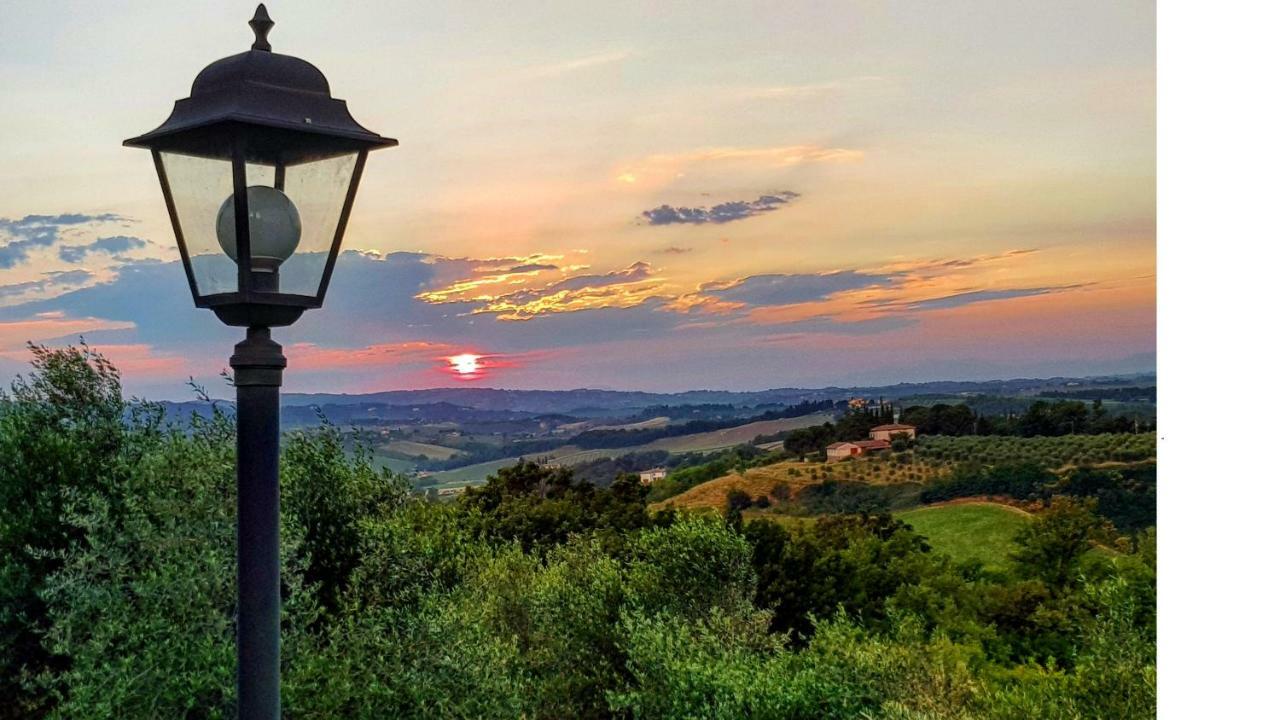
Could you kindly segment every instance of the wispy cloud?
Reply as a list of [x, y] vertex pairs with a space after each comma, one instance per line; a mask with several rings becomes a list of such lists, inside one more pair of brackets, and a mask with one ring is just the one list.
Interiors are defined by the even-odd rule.
[[859, 162], [866, 156], [862, 150], [809, 144], [795, 145], [752, 147], [720, 147], [704, 148], [678, 153], [653, 154], [627, 161], [615, 167], [611, 174], [617, 181], [627, 185], [642, 186], [657, 180], [670, 180], [701, 168], [718, 173], [730, 170], [752, 170], [776, 172], [777, 170], [813, 164], [842, 164]]
[[514, 288], [523, 287], [545, 273], [558, 273], [561, 269], [558, 265], [545, 261], [553, 258], [541, 254], [528, 257], [475, 260], [468, 258], [436, 258], [431, 261], [432, 265], [458, 272], [462, 275], [443, 287], [420, 293], [418, 299], [433, 303], [485, 300], [489, 300], [509, 292]]
[[0, 321], [0, 351], [18, 359], [26, 359], [24, 346], [28, 342], [41, 342], [104, 330], [126, 330], [135, 326], [131, 322], [107, 320], [94, 317], [68, 317], [61, 312], [54, 311], [35, 314], [31, 317], [12, 321]]
[[491, 300], [474, 310], [474, 314], [496, 314], [497, 319], [505, 321], [525, 321], [545, 314], [576, 312], [592, 309], [636, 307], [655, 297], [660, 283], [654, 281], [651, 266], [645, 262], [637, 262], [624, 269], [603, 274], [574, 276], [541, 288], [517, 291]]
[[665, 204], [642, 213], [648, 224], [656, 226], [678, 224], [703, 224], [707, 223], [720, 224], [744, 219], [769, 212], [789, 203], [800, 196], [796, 192], [784, 191], [775, 194], [763, 195], [753, 201], [735, 201], [718, 204], [710, 207], [673, 207]]
[[900, 309], [913, 311], [954, 308], [979, 303], [1051, 294], [1076, 290], [1089, 286], [1088, 282], [1064, 285], [1023, 288], [1016, 288], [993, 290], [973, 290], [942, 296], [895, 303], [886, 303], [882, 307], [895, 307]]
[[516, 75], [525, 78], [550, 78], [590, 68], [618, 63], [633, 57], [636, 53], [631, 50], [615, 50], [549, 63], [522, 68]]
[[751, 276], [728, 283], [704, 285], [699, 292], [727, 302], [756, 306], [785, 305], [822, 300], [840, 292], [875, 287], [888, 287], [898, 278], [894, 275], [866, 273], [856, 270], [843, 270], [823, 273], [801, 274], [770, 274]]

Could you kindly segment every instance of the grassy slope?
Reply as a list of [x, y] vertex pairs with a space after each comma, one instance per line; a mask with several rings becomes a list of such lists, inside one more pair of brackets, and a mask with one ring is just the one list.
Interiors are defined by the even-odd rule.
[[447, 459], [459, 454], [460, 450], [439, 445], [400, 440], [388, 443], [378, 448], [380, 452], [395, 457], [425, 457], [429, 459]]
[[750, 442], [758, 436], [793, 430], [814, 425], [819, 425], [832, 419], [831, 414], [815, 414], [797, 417], [755, 422], [714, 431], [660, 439], [632, 450], [650, 450], [659, 449], [674, 453], [691, 452], [702, 452], [727, 448]]
[[1017, 532], [1031, 520], [1025, 511], [994, 503], [982, 502], [966, 502], [933, 505], [898, 513], [897, 517], [910, 525], [928, 540], [934, 550], [947, 554], [958, 560], [979, 560], [988, 570], [1001, 571], [1009, 570], [1009, 554], [1013, 548], [1013, 539]]

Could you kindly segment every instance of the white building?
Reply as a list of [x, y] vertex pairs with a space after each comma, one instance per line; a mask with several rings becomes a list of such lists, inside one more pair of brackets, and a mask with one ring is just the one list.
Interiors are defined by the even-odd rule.
[[895, 423], [873, 427], [870, 431], [871, 438], [877, 440], [892, 441], [894, 435], [905, 435], [910, 439], [915, 439], [916, 435], [916, 427], [912, 425]]
[[667, 475], [667, 469], [659, 467], [643, 471], [639, 474], [640, 480], [642, 484], [649, 485], [658, 480], [664, 479]]

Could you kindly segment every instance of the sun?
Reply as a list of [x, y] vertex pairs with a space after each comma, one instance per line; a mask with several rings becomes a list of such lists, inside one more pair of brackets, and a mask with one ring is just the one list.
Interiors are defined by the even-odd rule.
[[482, 367], [481, 363], [482, 357], [474, 354], [464, 353], [445, 358], [450, 364], [453, 372], [462, 377], [473, 377], [480, 373]]

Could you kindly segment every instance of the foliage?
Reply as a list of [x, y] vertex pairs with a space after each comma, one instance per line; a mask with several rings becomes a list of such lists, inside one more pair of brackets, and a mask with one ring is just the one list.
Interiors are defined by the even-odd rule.
[[1080, 467], [1075, 469], [1058, 485], [1057, 492], [1083, 497], [1097, 498], [1097, 512], [1109, 520], [1122, 532], [1129, 532], [1156, 525], [1156, 463], [1144, 463], [1117, 468]]
[[648, 498], [649, 502], [659, 502], [684, 492], [690, 488], [722, 476], [734, 471], [744, 471], [748, 468], [771, 463], [771, 458], [761, 451], [751, 446], [737, 446], [706, 456], [685, 455], [681, 464], [669, 473], [667, 477], [654, 483], [650, 489]]
[[[1093, 470], [1065, 476], [1049, 505], [1017, 540], [1015, 572], [1005, 577], [953, 562], [905, 524], [885, 514], [850, 512], [819, 520], [725, 522], [721, 517], [646, 513], [644, 488], [626, 476], [605, 490], [564, 470], [522, 462], [452, 503], [405, 494], [403, 480], [372, 471], [364, 454], [344, 452], [330, 428], [286, 437], [283, 473], [283, 699], [285, 716], [301, 718], [896, 718], [1143, 718], [1155, 716], [1155, 544], [1149, 529], [1118, 541], [1097, 514], [1107, 502], [1118, 512], [1146, 496], [1129, 487], [1155, 478]], [[0, 414], [0, 474], [3, 586], [5, 717], [106, 718], [228, 718], [234, 715], [235, 569], [234, 436], [232, 420], [217, 409], [170, 426], [148, 405], [131, 414], [110, 364], [84, 347], [37, 353], [35, 374], [16, 383]], [[848, 509], [865, 499], [825, 468], [833, 483], [813, 482], [818, 496]], [[725, 453], [711, 460], [744, 473], [751, 458]], [[745, 514], [758, 513], [754, 491], [736, 500]], [[1103, 554], [1091, 548], [1100, 539], [1120, 550]], [[778, 504], [807, 501], [798, 491]], [[931, 439], [912, 455], [934, 452]]]
[[752, 547], [752, 562], [759, 580], [756, 592], [756, 605], [773, 611], [772, 630], [807, 635], [814, 629], [811, 617], [830, 618], [839, 610], [852, 614], [860, 622], [875, 623], [886, 619], [887, 602], [902, 586], [919, 579], [928, 545], [906, 525], [884, 514], [861, 514], [823, 518], [790, 531], [772, 522], [761, 520], [749, 522], [743, 530]]
[[[119, 374], [102, 355], [82, 345], [59, 349], [32, 346], [34, 373], [14, 381], [9, 394], [0, 391], [0, 695], [9, 699], [0, 704], [0, 717], [24, 717], [41, 714], [48, 707], [44, 698], [29, 691], [31, 679], [66, 668], [67, 656], [41, 642], [52, 621], [43, 594], [51, 577], [61, 570], [69, 553], [85, 545], [84, 527], [69, 519], [70, 508], [86, 497], [101, 498], [105, 523], [120, 503], [119, 482], [136, 450], [129, 446], [125, 425], [126, 405], [121, 394]], [[153, 422], [143, 407], [136, 420], [140, 434], [150, 431]]]
[[574, 475], [578, 480], [585, 481], [601, 486], [607, 486], [623, 475], [639, 473], [648, 469], [667, 465], [671, 457], [670, 453], [662, 450], [653, 450], [631, 453], [615, 458], [601, 458], [574, 466]]
[[960, 466], [946, 479], [930, 486], [921, 493], [920, 501], [927, 504], [955, 498], [982, 496], [1001, 496], [1021, 500], [1027, 500], [1039, 497], [1044, 493], [1046, 488], [1057, 482], [1058, 476], [1032, 461], [996, 465], [990, 468], [970, 463]]
[[875, 426], [893, 422], [892, 408], [886, 404], [872, 409], [857, 410], [845, 413], [834, 424], [830, 422], [793, 431], [784, 439], [784, 449], [798, 457], [802, 457], [812, 453], [823, 452], [828, 445], [835, 442], [863, 440], [869, 437], [870, 429]]
[[502, 469], [483, 486], [469, 487], [461, 499], [464, 508], [475, 511], [479, 529], [486, 536], [504, 540], [517, 540], [526, 551], [542, 545], [564, 543], [574, 534], [597, 530], [612, 535], [647, 526], [653, 522], [645, 507], [646, 490], [635, 476], [625, 476], [604, 490], [591, 483], [577, 481], [569, 468], [545, 466], [522, 460], [513, 466]]
[[385, 515], [405, 498], [408, 488], [401, 478], [373, 470], [368, 453], [360, 449], [349, 462], [343, 447], [342, 435], [333, 426], [325, 424], [315, 431], [293, 433], [285, 444], [281, 465], [282, 505], [303, 532], [299, 548], [305, 582], [313, 587], [321, 606], [331, 612], [336, 609], [360, 560], [360, 537], [358, 523], [360, 518]]
[[954, 436], [976, 434], [977, 416], [966, 404], [953, 404], [939, 403], [930, 407], [914, 406], [905, 408], [901, 415], [901, 422], [916, 426], [918, 433], [925, 435], [945, 435]]
[[1069, 465], [1078, 466], [1111, 462], [1133, 462], [1155, 458], [1155, 433], [1123, 434], [1073, 435], [1058, 437], [1035, 437], [1029, 438], [990, 436], [944, 437], [937, 436], [921, 438], [915, 451], [923, 460], [962, 463], [970, 462], [982, 465], [1002, 464], [1026, 461], [1054, 469]]
[[910, 483], [877, 484], [828, 478], [817, 484], [803, 486], [791, 494], [790, 502], [783, 506], [782, 511], [806, 514], [831, 514], [883, 512], [916, 501], [918, 486]]
[[1021, 531], [1015, 539], [1018, 548], [1011, 557], [1020, 573], [1030, 579], [1039, 580], [1057, 591], [1070, 589], [1080, 581], [1079, 570], [1085, 554], [1102, 535], [1103, 529], [1095, 513], [1097, 502], [1091, 499], [1078, 500], [1069, 496], [1056, 496], [1044, 511], [1035, 516], [1034, 521]]

